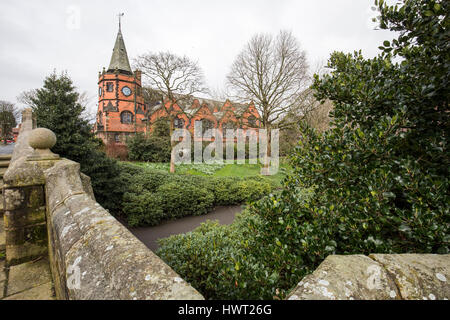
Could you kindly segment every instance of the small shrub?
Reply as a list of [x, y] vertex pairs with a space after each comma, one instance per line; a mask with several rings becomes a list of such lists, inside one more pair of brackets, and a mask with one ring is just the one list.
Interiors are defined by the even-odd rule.
[[213, 207], [214, 201], [214, 195], [206, 189], [199, 186], [186, 183], [181, 184], [174, 182], [169, 182], [171, 183], [164, 184], [158, 188], [157, 193], [164, 195], [162, 202], [162, 208], [168, 218], [180, 218], [189, 215], [202, 215], [207, 213]]
[[127, 144], [129, 151], [129, 159], [135, 161], [158, 162], [169, 162], [171, 154], [170, 138], [168, 137], [153, 136], [146, 137], [142, 134], [138, 134], [128, 140]]

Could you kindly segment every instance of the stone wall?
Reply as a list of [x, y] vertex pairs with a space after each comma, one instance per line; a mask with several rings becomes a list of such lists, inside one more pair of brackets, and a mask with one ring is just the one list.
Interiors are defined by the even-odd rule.
[[441, 300], [450, 298], [450, 255], [424, 254], [374, 254], [369, 256], [359, 255], [335, 255], [327, 257], [321, 265], [310, 275], [306, 276], [290, 294], [288, 300], [400, 300]]
[[9, 168], [4, 176], [6, 249], [6, 262], [10, 266], [48, 255], [56, 296], [59, 299], [203, 299], [203, 297], [142, 243], [95, 201], [89, 177], [79, 173], [80, 167], [78, 163], [65, 159], [61, 159], [49, 150], [55, 143], [45, 141], [53, 139], [54, 134], [45, 129], [36, 129], [31, 110], [27, 109], [23, 113], [21, 129]]
[[45, 170], [47, 203], [48, 211], [47, 215], [51, 245], [50, 252], [52, 273], [54, 277], [55, 289], [58, 298], [71, 299], [204, 299], [201, 295], [187, 283], [94, 200], [89, 180], [80, 178], [79, 164], [68, 160], [58, 161], [51, 169]]
[[36, 124], [35, 120], [30, 109], [26, 109], [22, 115], [22, 123], [19, 134], [9, 166], [3, 177], [4, 183], [3, 187], [4, 201], [4, 224], [6, 236], [6, 261], [8, 265], [13, 265], [32, 260], [47, 254], [47, 238], [45, 214], [46, 210], [45, 203], [44, 187], [45, 183], [43, 171], [54, 164], [50, 161], [28, 161], [28, 157], [32, 155], [34, 151], [28, 144], [28, 139], [32, 131]]

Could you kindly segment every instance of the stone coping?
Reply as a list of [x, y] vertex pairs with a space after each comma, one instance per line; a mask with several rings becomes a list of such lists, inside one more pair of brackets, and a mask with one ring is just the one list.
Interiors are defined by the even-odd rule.
[[142, 243], [127, 229], [93, 199], [92, 190], [86, 190], [81, 178], [78, 163], [68, 160], [60, 160], [52, 167], [45, 171], [47, 203], [47, 220], [51, 235], [50, 244], [51, 265], [57, 297], [71, 299], [152, 299], [175, 299], [198, 300], [203, 298], [199, 293]]
[[295, 289], [288, 296], [288, 300], [445, 300], [450, 298], [450, 254], [441, 255], [435, 254], [373, 254], [368, 256], [360, 255], [336, 255], [328, 256], [314, 272], [302, 279]]

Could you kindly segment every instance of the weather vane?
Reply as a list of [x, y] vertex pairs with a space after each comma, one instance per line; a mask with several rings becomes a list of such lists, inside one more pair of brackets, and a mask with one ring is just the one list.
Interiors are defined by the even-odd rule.
[[124, 13], [120, 13], [116, 16], [118, 16], [119, 22], [119, 29], [121, 29], [121, 17], [125, 16], [124, 15]]

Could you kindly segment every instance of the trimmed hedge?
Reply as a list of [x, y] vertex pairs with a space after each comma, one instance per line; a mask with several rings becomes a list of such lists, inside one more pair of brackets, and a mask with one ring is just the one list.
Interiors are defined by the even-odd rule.
[[207, 214], [214, 206], [223, 205], [234, 205], [256, 200], [271, 192], [274, 183], [263, 177], [238, 178], [234, 177], [208, 177], [192, 175], [179, 175], [141, 167], [136, 165], [121, 163], [122, 172], [121, 177], [124, 185], [127, 189], [123, 196], [122, 215], [130, 227], [158, 225], [163, 220], [177, 219], [185, 216]]

